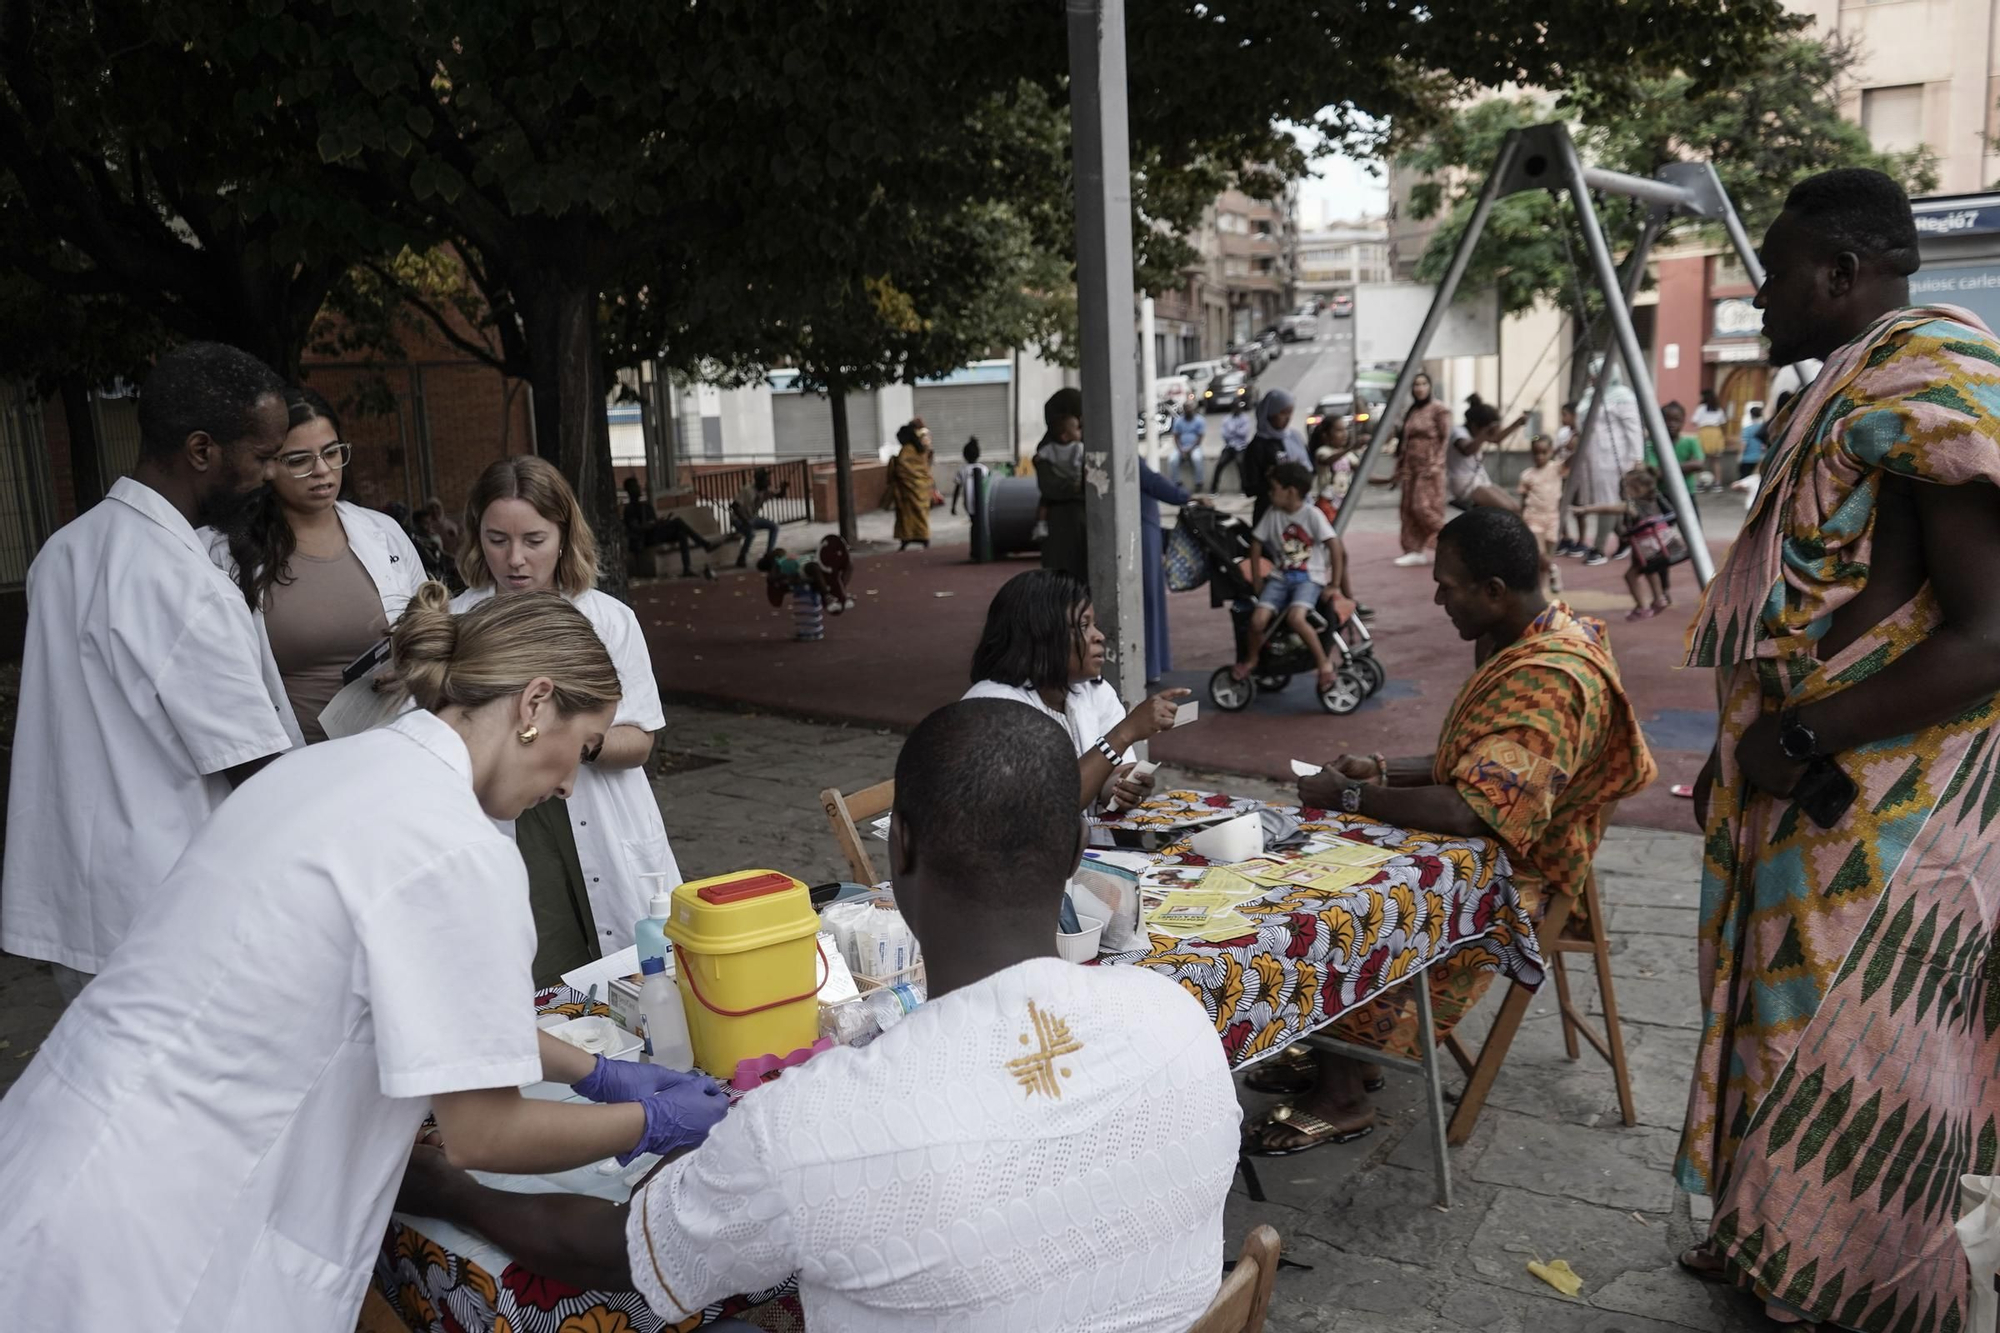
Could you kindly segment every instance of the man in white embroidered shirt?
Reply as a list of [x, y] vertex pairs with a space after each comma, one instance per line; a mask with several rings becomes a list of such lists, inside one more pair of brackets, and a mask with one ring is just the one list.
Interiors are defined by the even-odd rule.
[[111, 485], [105, 500], [54, 534], [28, 571], [27, 624], [0, 899], [0, 948], [51, 963], [66, 1000], [100, 969], [146, 901], [230, 787], [290, 745], [263, 681], [256, 630], [241, 596], [209, 559], [194, 527], [224, 520], [243, 496], [257, 491], [287, 429], [282, 379], [250, 354], [217, 343], [190, 343], [164, 354], [144, 381], [139, 401], [140, 457], [133, 473]]
[[1173, 982], [1145, 969], [1080, 967], [1053, 957], [1059, 897], [1082, 852], [1072, 745], [1054, 721], [1015, 701], [968, 700], [934, 712], [910, 736], [898, 760], [890, 855], [897, 899], [923, 947], [932, 999], [866, 1048], [833, 1050], [746, 1097], [695, 1152], [665, 1168], [632, 1202], [625, 1228], [632, 1279], [657, 1314], [672, 1322], [727, 1294], [766, 1288], [795, 1271], [813, 1333], [955, 1326], [1049, 1330], [1184, 1330], [1206, 1309], [1222, 1273], [1222, 1209], [1237, 1159], [1240, 1113], [1217, 1035], [1201, 1006]]

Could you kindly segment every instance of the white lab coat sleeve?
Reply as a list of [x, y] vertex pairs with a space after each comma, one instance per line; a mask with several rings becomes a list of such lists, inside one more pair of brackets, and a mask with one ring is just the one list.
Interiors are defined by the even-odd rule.
[[532, 966], [536, 942], [525, 868], [513, 844], [491, 838], [441, 852], [361, 906], [355, 923], [361, 949], [356, 984], [372, 1011], [380, 1086], [385, 1097], [409, 1098], [476, 1089], [523, 1086], [543, 1076], [532, 1010]]
[[391, 557], [388, 577], [378, 591], [383, 603], [386, 617], [392, 625], [427, 578], [421, 556], [407, 532], [392, 518], [377, 511], [365, 511], [376, 525]]
[[747, 1097], [720, 1122], [700, 1148], [667, 1167], [631, 1202], [625, 1237], [634, 1284], [653, 1311], [669, 1323], [694, 1315], [711, 1302], [733, 1293], [767, 1289], [800, 1269], [803, 1248], [799, 1233], [807, 1220], [785, 1187], [784, 1139], [758, 1113], [770, 1098]]
[[629, 606], [607, 595], [599, 594], [601, 600], [591, 617], [611, 657], [619, 678], [622, 694], [614, 719], [614, 725], [630, 725], [652, 733], [664, 728], [665, 720], [648, 648], [635, 614]]
[[230, 602], [220, 588], [194, 602], [182, 633], [152, 675], [152, 683], [167, 718], [201, 774], [207, 775], [292, 748], [264, 679], [262, 648], [248, 609], [240, 601]]

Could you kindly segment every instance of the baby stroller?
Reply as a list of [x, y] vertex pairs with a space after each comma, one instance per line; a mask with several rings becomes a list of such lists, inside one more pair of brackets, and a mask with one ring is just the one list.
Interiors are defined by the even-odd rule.
[[[1239, 563], [1248, 557], [1252, 539], [1249, 525], [1204, 506], [1183, 508], [1168, 553], [1168, 586], [1178, 592], [1208, 584], [1214, 607], [1229, 606], [1238, 660], [1247, 646], [1258, 590], [1243, 574]], [[1330, 661], [1339, 663], [1333, 685], [1319, 695], [1323, 709], [1338, 716], [1352, 713], [1386, 681], [1386, 672], [1375, 655], [1370, 632], [1357, 616], [1337, 626], [1329, 620], [1334, 603], [1325, 598], [1308, 616]], [[1229, 713], [1246, 709], [1260, 691], [1283, 691], [1294, 675], [1314, 672], [1313, 654], [1290, 627], [1280, 621], [1269, 631], [1249, 677], [1237, 681], [1229, 664], [1218, 669], [1207, 683], [1210, 701]]]

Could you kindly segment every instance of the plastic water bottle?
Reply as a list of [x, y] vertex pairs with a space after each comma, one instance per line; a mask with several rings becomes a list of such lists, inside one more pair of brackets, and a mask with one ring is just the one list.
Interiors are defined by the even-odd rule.
[[911, 981], [876, 990], [864, 997], [863, 1004], [868, 1014], [880, 1030], [886, 1031], [924, 1002], [925, 992], [922, 982]]
[[639, 1008], [643, 1019], [646, 1060], [652, 1064], [679, 1070], [692, 1069], [694, 1059], [682, 1001], [675, 980], [666, 973], [663, 957], [651, 957], [642, 962], [643, 983], [639, 998]]
[[668, 876], [666, 872], [650, 872], [639, 875], [642, 882], [650, 881], [652, 890], [649, 905], [650, 915], [639, 920], [634, 927], [635, 942], [641, 966], [649, 958], [664, 960], [671, 948], [663, 932], [672, 911], [672, 888], [666, 882]]

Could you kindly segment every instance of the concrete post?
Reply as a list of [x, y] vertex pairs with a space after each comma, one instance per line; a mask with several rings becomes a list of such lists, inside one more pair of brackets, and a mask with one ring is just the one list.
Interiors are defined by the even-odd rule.
[[1156, 330], [1154, 299], [1148, 294], [1140, 298], [1140, 378], [1139, 401], [1144, 423], [1145, 455], [1153, 468], [1158, 471], [1161, 466], [1161, 445], [1154, 410], [1154, 385], [1158, 377], [1158, 368], [1155, 348]]
[[1124, 0], [1066, 0], [1070, 60], [1084, 434], [1084, 480], [1090, 580], [1097, 622], [1107, 640], [1106, 676], [1129, 706], [1142, 699], [1145, 681], [1138, 511], [1138, 459], [1133, 430], [1136, 408], [1132, 379], [1134, 298], [1124, 16]]

